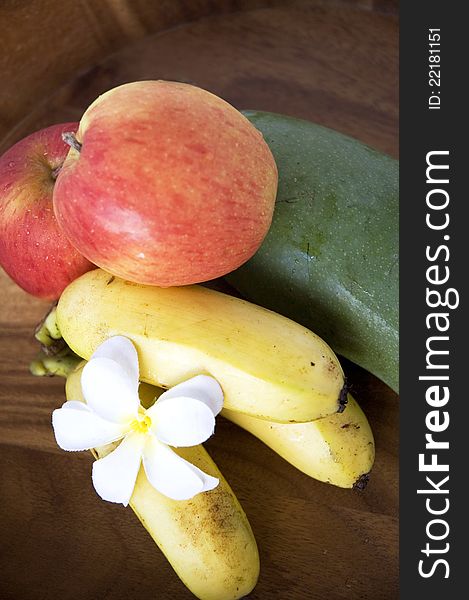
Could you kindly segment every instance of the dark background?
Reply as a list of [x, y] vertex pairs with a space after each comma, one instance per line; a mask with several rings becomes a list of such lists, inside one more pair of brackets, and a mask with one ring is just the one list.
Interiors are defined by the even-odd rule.
[[[466, 440], [464, 411], [467, 397], [466, 367], [467, 321], [464, 317], [467, 293], [467, 258], [466, 191], [467, 153], [464, 139], [467, 128], [465, 124], [466, 102], [461, 91], [463, 80], [459, 65], [463, 55], [464, 21], [458, 4], [430, 1], [425, 3], [425, 10], [416, 9], [415, 3], [401, 3], [400, 120], [400, 200], [401, 212], [400, 231], [401, 263], [400, 294], [401, 436], [401, 484], [400, 507], [401, 531], [401, 582], [403, 599], [419, 595], [427, 599], [460, 597], [463, 584], [467, 525], [463, 480]], [[425, 415], [431, 409], [425, 402], [425, 391], [431, 382], [418, 381], [419, 375], [425, 374], [426, 340], [431, 333], [425, 327], [425, 316], [433, 310], [426, 307], [425, 296], [427, 263], [425, 256], [426, 245], [437, 248], [445, 234], [450, 234], [450, 281], [444, 286], [459, 289], [461, 305], [454, 311], [449, 310], [451, 323], [449, 331], [450, 343], [440, 343], [441, 348], [450, 349], [449, 357], [441, 357], [440, 364], [449, 363], [450, 384], [450, 401], [444, 409], [450, 412], [450, 428], [437, 438], [450, 441], [450, 450], [438, 452], [440, 464], [449, 462], [450, 511], [442, 516], [450, 525], [450, 537], [440, 542], [429, 540], [424, 532], [427, 522], [439, 516], [430, 516], [425, 509], [425, 496], [416, 494], [417, 489], [429, 489], [424, 477], [432, 473], [418, 473], [418, 454], [425, 451]], [[428, 28], [441, 28], [441, 110], [427, 110], [428, 86]], [[425, 223], [427, 193], [431, 187], [443, 187], [450, 193], [451, 201], [447, 210], [451, 219], [449, 229], [441, 232], [428, 230]], [[432, 150], [449, 150], [449, 186], [426, 185], [426, 153]], [[449, 555], [432, 555], [447, 559], [450, 564], [450, 579], [443, 579], [444, 569], [440, 566], [433, 577], [424, 579], [418, 576], [418, 561], [425, 557], [425, 571], [429, 570], [432, 561], [420, 553], [428, 540], [434, 548], [443, 548], [446, 542], [450, 543]], [[433, 480], [438, 483], [446, 473], [434, 473]], [[441, 498], [438, 504], [435, 495], [434, 508], [444, 505]], [[434, 534], [443, 532], [441, 528], [433, 530]], [[435, 312], [447, 310], [439, 307]]]

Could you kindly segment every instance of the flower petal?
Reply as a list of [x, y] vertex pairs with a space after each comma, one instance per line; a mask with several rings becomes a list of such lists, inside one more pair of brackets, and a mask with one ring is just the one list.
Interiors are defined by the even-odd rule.
[[125, 437], [118, 447], [104, 458], [98, 460], [93, 464], [92, 477], [94, 487], [99, 496], [103, 499], [112, 502], [121, 503], [125, 506], [127, 506], [132, 495], [141, 462], [143, 448], [145, 443], [145, 435], [137, 433], [131, 433]]
[[202, 402], [208, 406], [215, 416], [222, 410], [223, 404], [223, 392], [221, 387], [217, 380], [210, 376], [204, 375], [198, 375], [173, 387], [162, 394], [157, 402], [162, 402], [168, 399], [181, 396], [193, 398]]
[[177, 447], [186, 447], [196, 445], [205, 441], [213, 434], [215, 426], [215, 418], [210, 408], [205, 404], [194, 398], [181, 396], [168, 399], [163, 402], [158, 401], [146, 412], [152, 418], [152, 425], [151, 429], [160, 442]]
[[81, 380], [83, 394], [89, 407], [101, 417], [110, 421], [121, 423], [127, 423], [136, 417], [140, 403], [138, 395], [138, 388], [126, 370], [113, 360], [105, 357], [98, 357], [89, 361], [83, 369]]
[[[194, 465], [188, 462], [192, 469], [201, 477], [203, 481], [203, 485], [202, 492], [210, 491], [217, 487], [219, 483], [219, 479], [208, 474], [204, 472]], [[180, 456], [179, 459], [184, 460]]]
[[70, 400], [71, 401], [67, 401], [62, 405], [61, 409], [70, 409], [83, 410], [89, 412], [90, 412], [90, 408], [84, 402], [80, 401]]
[[172, 449], [158, 441], [153, 435], [149, 435], [144, 448], [143, 461], [146, 476], [153, 487], [166, 496], [175, 500], [188, 500], [199, 493], [213, 489], [218, 485], [219, 480], [205, 473], [176, 454]]
[[126, 434], [126, 427], [122, 425], [104, 420], [87, 408], [74, 408], [75, 401], [65, 403], [63, 408], [54, 410], [52, 414], [52, 423], [56, 440], [59, 446], [63, 449], [69, 451], [77, 451], [86, 450], [118, 440]]
[[99, 346], [91, 357], [90, 361], [95, 358], [108, 358], [114, 361], [121, 366], [135, 386], [135, 389], [138, 390], [139, 378], [139, 368], [137, 351], [132, 341], [124, 336], [115, 336], [108, 339]]

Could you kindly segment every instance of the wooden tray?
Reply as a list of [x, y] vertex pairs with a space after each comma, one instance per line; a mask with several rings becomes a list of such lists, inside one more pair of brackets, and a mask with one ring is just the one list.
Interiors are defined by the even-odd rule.
[[[378, 149], [397, 156], [397, 18], [351, 4], [328, 2], [298, 2], [284, 6], [244, 11], [203, 19], [144, 39], [105, 60], [53, 94], [10, 133], [9, 143], [42, 126], [79, 118], [88, 104], [102, 91], [129, 80], [162, 78], [191, 82], [211, 90], [241, 109], [250, 108], [280, 112], [316, 121], [363, 140]], [[2, 274], [0, 280], [3, 307], [0, 323], [0, 427], [2, 575], [0, 579], [0, 598], [7, 600], [49, 600], [186, 599], [192, 598], [131, 511], [98, 500], [90, 480], [91, 457], [85, 453], [67, 454], [56, 448], [50, 425], [50, 412], [64, 401], [63, 379], [34, 379], [28, 372], [28, 363], [36, 351], [31, 332], [47, 306], [27, 296]], [[261, 578], [250, 598], [258, 600], [347, 599], [387, 600], [397, 598], [398, 422], [398, 398], [390, 389], [360, 368], [343, 361], [355, 394], [370, 420], [376, 438], [377, 456], [369, 487], [362, 493], [335, 488], [304, 476], [247, 433], [220, 418], [216, 435], [206, 446], [232, 486], [250, 519], [261, 553]]]

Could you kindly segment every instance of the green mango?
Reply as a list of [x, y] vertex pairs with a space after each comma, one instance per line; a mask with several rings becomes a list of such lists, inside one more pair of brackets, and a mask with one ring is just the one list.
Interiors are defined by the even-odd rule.
[[279, 172], [279, 186], [272, 226], [260, 249], [247, 263], [226, 277], [229, 283], [249, 300], [289, 317], [316, 332], [338, 353], [371, 372], [397, 391], [398, 387], [398, 162], [349, 137], [309, 122], [270, 113], [246, 111], [245, 115], [262, 133], [276, 160]]

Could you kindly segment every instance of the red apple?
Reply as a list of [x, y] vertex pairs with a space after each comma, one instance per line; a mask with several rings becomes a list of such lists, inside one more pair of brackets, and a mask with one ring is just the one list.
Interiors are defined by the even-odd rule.
[[50, 300], [57, 299], [65, 287], [73, 280], [94, 266], [89, 263], [70, 243], [56, 221], [53, 210], [52, 197], [56, 176], [70, 148], [62, 141], [62, 133], [68, 131], [76, 131], [78, 123], [67, 123], [50, 127], [32, 134], [16, 144], [0, 157], [0, 264], [12, 279], [30, 294]]
[[238, 111], [219, 97], [191, 85], [162, 81], [145, 81], [122, 85], [100, 96], [84, 113], [72, 148], [57, 179], [54, 191], [54, 210], [60, 224], [73, 244], [91, 261], [114, 275], [134, 282], [163, 286], [191, 284], [216, 278], [233, 270], [249, 259], [259, 247], [271, 224], [277, 186], [277, 168], [270, 150], [259, 131]]

